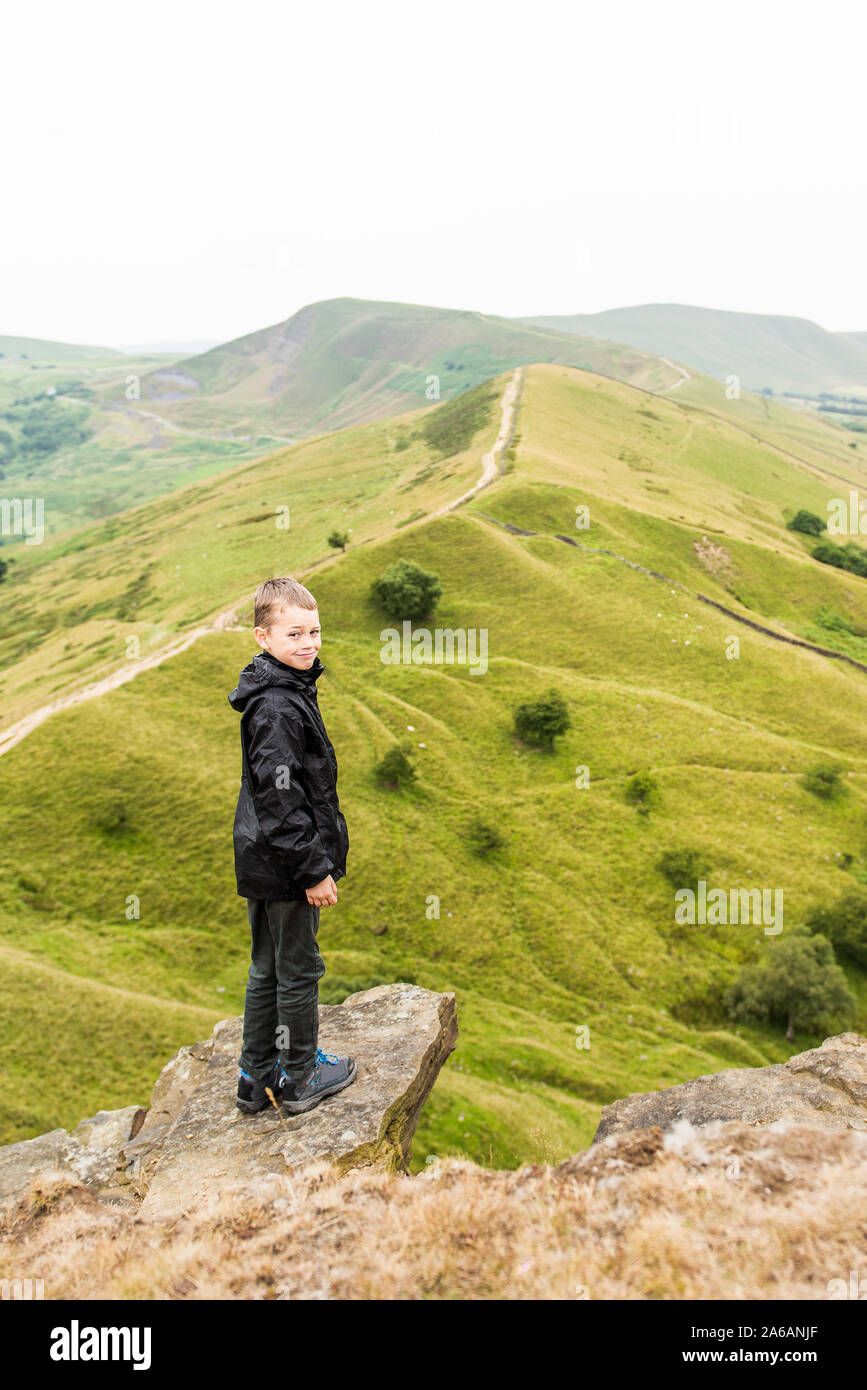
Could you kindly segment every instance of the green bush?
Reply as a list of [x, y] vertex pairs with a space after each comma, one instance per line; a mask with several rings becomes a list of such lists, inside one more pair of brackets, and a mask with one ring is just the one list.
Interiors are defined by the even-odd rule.
[[829, 940], [839, 956], [844, 957], [867, 970], [867, 890], [853, 888], [837, 901], [826, 905], [816, 905], [806, 913], [806, 922], [812, 932], [819, 933]]
[[329, 534], [327, 539], [329, 545], [333, 548], [338, 548], [344, 551], [348, 542], [348, 533], [335, 530]]
[[854, 1013], [856, 1001], [836, 960], [831, 942], [821, 934], [812, 935], [808, 926], [795, 926], [779, 938], [771, 941], [758, 963], [745, 967], [737, 981], [726, 993], [725, 1004], [731, 1017], [745, 1021], [775, 1020], [786, 1023], [786, 1040], [792, 1042], [796, 1027], [806, 1030], [836, 1030], [841, 1023], [849, 1023]]
[[659, 791], [657, 779], [649, 771], [643, 771], [634, 775], [627, 784], [625, 793], [626, 799], [629, 803], [638, 806], [640, 810], [648, 810], [659, 801]]
[[506, 842], [498, 830], [477, 818], [472, 822], [467, 831], [466, 840], [472, 851], [480, 857], [485, 857], [503, 847]]
[[398, 621], [419, 619], [431, 616], [442, 593], [442, 585], [437, 575], [426, 571], [413, 562], [401, 559], [388, 567], [382, 576], [371, 584], [371, 594], [375, 601], [388, 612], [389, 616]]
[[867, 552], [850, 540], [844, 547], [840, 547], [829, 541], [823, 541], [811, 551], [812, 556], [821, 562], [856, 574], [862, 577], [867, 577]]
[[821, 799], [828, 800], [835, 799], [844, 793], [845, 788], [841, 781], [842, 769], [839, 765], [825, 764], [817, 764], [806, 772], [801, 779], [801, 784], [809, 791]]
[[826, 523], [822, 518], [802, 508], [788, 524], [788, 529], [808, 535], [819, 536], [826, 528]]
[[545, 696], [537, 700], [521, 704], [514, 713], [514, 731], [518, 737], [528, 743], [548, 749], [553, 748], [554, 740], [572, 726], [566, 704], [555, 690], [550, 690]]
[[700, 879], [706, 879], [711, 867], [707, 862], [702, 851], [692, 848], [684, 847], [665, 852], [657, 862], [656, 867], [675, 888], [683, 888], [695, 883]]
[[416, 773], [403, 748], [395, 744], [374, 767], [374, 778], [378, 785], [384, 787], [395, 790], [400, 790], [410, 785], [416, 778]]

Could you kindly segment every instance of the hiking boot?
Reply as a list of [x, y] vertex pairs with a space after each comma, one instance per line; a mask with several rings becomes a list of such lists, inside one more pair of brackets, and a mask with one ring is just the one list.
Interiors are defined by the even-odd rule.
[[279, 1094], [285, 1109], [292, 1114], [300, 1113], [311, 1109], [323, 1099], [347, 1087], [356, 1078], [357, 1066], [354, 1057], [340, 1058], [327, 1054], [319, 1048], [313, 1068], [306, 1081], [294, 1081], [283, 1072]]
[[278, 1061], [269, 1077], [264, 1080], [258, 1080], [239, 1068], [238, 1085], [236, 1103], [237, 1107], [247, 1113], [257, 1113], [272, 1103], [266, 1094], [266, 1087], [270, 1088], [274, 1094], [275, 1100], [279, 1102], [279, 1092], [278, 1088], [281, 1069]]

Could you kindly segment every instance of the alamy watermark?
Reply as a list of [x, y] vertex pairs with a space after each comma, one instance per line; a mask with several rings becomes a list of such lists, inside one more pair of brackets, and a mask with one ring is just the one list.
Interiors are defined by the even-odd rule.
[[848, 499], [834, 498], [827, 503], [829, 517], [827, 529], [830, 535], [867, 535], [867, 498], [860, 499], [857, 490], [850, 490]]
[[764, 935], [778, 935], [783, 929], [783, 889], [733, 888], [727, 891], [720, 888], [708, 889], [705, 879], [699, 879], [695, 888], [683, 888], [676, 891], [675, 921], [681, 925], [709, 925], [764, 924]]
[[40, 545], [44, 538], [44, 498], [0, 498], [0, 533], [4, 536], [14, 535], [23, 536], [25, 545]]
[[383, 645], [379, 656], [383, 664], [429, 664], [454, 663], [470, 665], [470, 675], [486, 673], [487, 667], [487, 629], [461, 629], [437, 628], [433, 630], [413, 627], [409, 620], [403, 620], [401, 632], [396, 628], [383, 629], [379, 635]]

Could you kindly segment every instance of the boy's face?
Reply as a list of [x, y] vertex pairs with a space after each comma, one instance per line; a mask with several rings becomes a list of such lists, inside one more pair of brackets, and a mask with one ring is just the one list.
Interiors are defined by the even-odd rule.
[[261, 647], [287, 666], [303, 670], [310, 668], [321, 646], [321, 633], [317, 609], [310, 610], [287, 606], [282, 609], [269, 628], [258, 627], [254, 628], [254, 636]]

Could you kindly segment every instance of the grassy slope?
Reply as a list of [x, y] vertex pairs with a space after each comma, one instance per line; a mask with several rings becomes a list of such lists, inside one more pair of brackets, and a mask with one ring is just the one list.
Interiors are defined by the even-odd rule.
[[[135, 412], [147, 403], [126, 400], [125, 393], [130, 374], [141, 376], [173, 359], [151, 355], [139, 358], [87, 348], [40, 359], [34, 350], [55, 345], [34, 343], [33, 361], [0, 357], [0, 417], [17, 399], [32, 398], [53, 388], [60, 396], [75, 381], [92, 394], [79, 401], [55, 400], [52, 409], [72, 413], [91, 434], [84, 443], [61, 447], [43, 458], [16, 458], [0, 467], [2, 493], [8, 497], [41, 497], [45, 506], [45, 533], [49, 539], [223, 470], [234, 462], [259, 456], [268, 445], [262, 440], [239, 441], [204, 439], [173, 433], [157, 421]], [[3, 539], [4, 555], [22, 553], [21, 541], [12, 536]], [[19, 436], [21, 424], [0, 418], [0, 428]]]
[[[443, 398], [516, 365], [545, 360], [564, 361], [652, 387], [672, 381], [671, 369], [635, 349], [584, 340], [476, 312], [340, 298], [309, 305], [287, 320], [178, 363], [176, 369], [201, 387], [186, 399], [165, 402], [166, 416], [195, 427], [221, 422], [279, 430], [294, 437], [344, 427], [425, 405], [428, 376], [436, 374]], [[152, 388], [158, 401], [170, 379], [162, 376], [143, 381], [145, 396]], [[190, 388], [181, 381], [176, 388], [183, 397]]]
[[101, 362], [113, 358], [120, 358], [124, 355], [117, 349], [6, 335], [0, 335], [0, 354], [7, 358], [17, 358], [26, 357], [32, 361], [43, 363], [68, 362], [77, 364], [83, 362], [97, 361]]
[[[430, 374], [438, 376], [442, 400], [514, 366], [540, 360], [566, 361], [651, 387], [667, 385], [674, 377], [672, 369], [637, 349], [584, 340], [473, 312], [345, 299], [306, 306], [291, 319], [176, 363], [170, 354], [135, 357], [32, 341], [32, 361], [0, 359], [0, 412], [5, 401], [77, 379], [93, 393], [82, 406], [57, 403], [58, 411], [75, 409], [92, 435], [86, 442], [59, 449], [35, 465], [14, 463], [5, 470], [7, 496], [39, 496], [44, 498], [47, 534], [52, 537], [215, 475], [235, 462], [258, 457], [278, 440], [300, 438], [424, 407]], [[128, 399], [130, 374], [140, 380], [141, 398]], [[20, 543], [7, 537], [8, 552], [22, 549]]]
[[5, 727], [46, 700], [82, 686], [128, 663], [127, 641], [135, 636], [144, 658], [181, 632], [250, 596], [263, 573], [331, 562], [327, 537], [335, 528], [349, 531], [352, 546], [368, 542], [457, 497], [479, 479], [481, 450], [494, 444], [498, 419], [479, 435], [473, 447], [442, 462], [436, 452], [415, 437], [420, 419], [417, 415], [385, 421], [299, 444], [132, 510], [53, 545], [20, 548], [3, 590], [9, 598], [0, 615], [0, 724]]
[[[723, 577], [713, 577], [694, 549], [709, 518], [758, 610], [771, 618], [824, 603], [867, 617], [860, 581], [814, 564], [782, 525], [781, 506], [809, 505], [817, 476], [766, 447], [750, 446], [735, 426], [669, 401], [652, 402], [629, 388], [549, 365], [527, 371], [514, 469], [460, 513], [386, 535], [394, 520], [364, 470], [382, 465], [383, 425], [309, 444], [228, 476], [209, 497], [180, 494], [171, 513], [125, 517], [131, 531], [57, 564], [91, 564], [94, 576], [66, 577], [70, 600], [106, 566], [109, 545], [139, 561], [161, 544], [152, 609], [186, 619], [275, 567], [300, 572], [322, 548], [323, 471], [330, 465], [361, 540], [383, 534], [309, 575], [324, 621], [322, 708], [338, 753], [352, 848], [337, 910], [323, 912], [324, 998], [395, 977], [458, 992], [463, 1036], [424, 1113], [416, 1157], [447, 1149], [499, 1164], [559, 1156], [588, 1142], [604, 1102], [718, 1068], [784, 1059], [790, 1050], [775, 1029], [731, 1028], [719, 1010], [719, 992], [744, 958], [769, 947], [759, 928], [676, 928], [671, 890], [653, 866], [662, 848], [691, 843], [706, 852], [716, 885], [783, 887], [788, 924], [851, 881], [835, 864], [843, 852], [863, 861], [867, 757], [860, 725], [865, 675], [740, 628], [741, 659], [724, 659], [731, 621], [617, 560], [564, 545], [557, 531], [609, 549], [735, 606]], [[0, 761], [6, 852], [0, 875], [0, 940], [7, 969], [4, 1040], [6, 1138], [76, 1121], [89, 1109], [147, 1100], [148, 1083], [173, 1050], [242, 1005], [247, 923], [232, 878], [230, 840], [238, 773], [237, 727], [224, 698], [253, 647], [248, 632], [216, 634], [110, 695], [53, 718]], [[370, 581], [400, 555], [439, 571], [445, 582], [439, 625], [488, 629], [490, 671], [480, 677], [459, 666], [389, 667], [379, 661], [381, 618], [365, 597]], [[292, 460], [311, 501], [288, 533], [274, 533], [273, 518], [221, 536], [215, 523], [251, 485], [271, 504]], [[513, 706], [554, 684], [569, 702], [573, 726], [550, 756], [519, 746], [509, 732]], [[373, 761], [399, 737], [413, 741], [419, 777], [415, 791], [383, 796], [370, 780]], [[496, 429], [493, 420], [450, 481], [451, 460], [414, 488], [411, 504], [462, 491]], [[817, 802], [797, 782], [802, 769], [832, 756], [847, 768], [848, 795], [837, 805]], [[62, 1056], [68, 1088], [46, 1092], [18, 1040], [23, 1032]], [[624, 802], [625, 779], [641, 767], [655, 771], [663, 801], [646, 821]], [[468, 851], [466, 829], [477, 811], [505, 834], [505, 850], [485, 861]], [[193, 564], [204, 526], [209, 524], [215, 569]], [[546, 534], [519, 538], [487, 519], [488, 515]], [[170, 560], [183, 555], [182, 578], [170, 603]], [[576, 505], [591, 506], [590, 532], [573, 529]], [[405, 451], [395, 461], [418, 474], [426, 461]], [[590, 1025], [591, 1050], [575, 1049], [576, 1027]], [[140, 921], [124, 919], [129, 894], [141, 899]], [[575, 767], [590, 767], [590, 789], [575, 788]], [[425, 917], [430, 893], [442, 903], [438, 921]], [[362, 497], [347, 493], [347, 455]]]
[[818, 391], [867, 386], [867, 349], [854, 335], [834, 334], [807, 320], [793, 317], [743, 313], [676, 304], [652, 304], [612, 310], [592, 315], [539, 315], [522, 320], [548, 329], [635, 345], [645, 351], [666, 356], [720, 379], [737, 373], [743, 386], [755, 390], [769, 387], [777, 391]]

